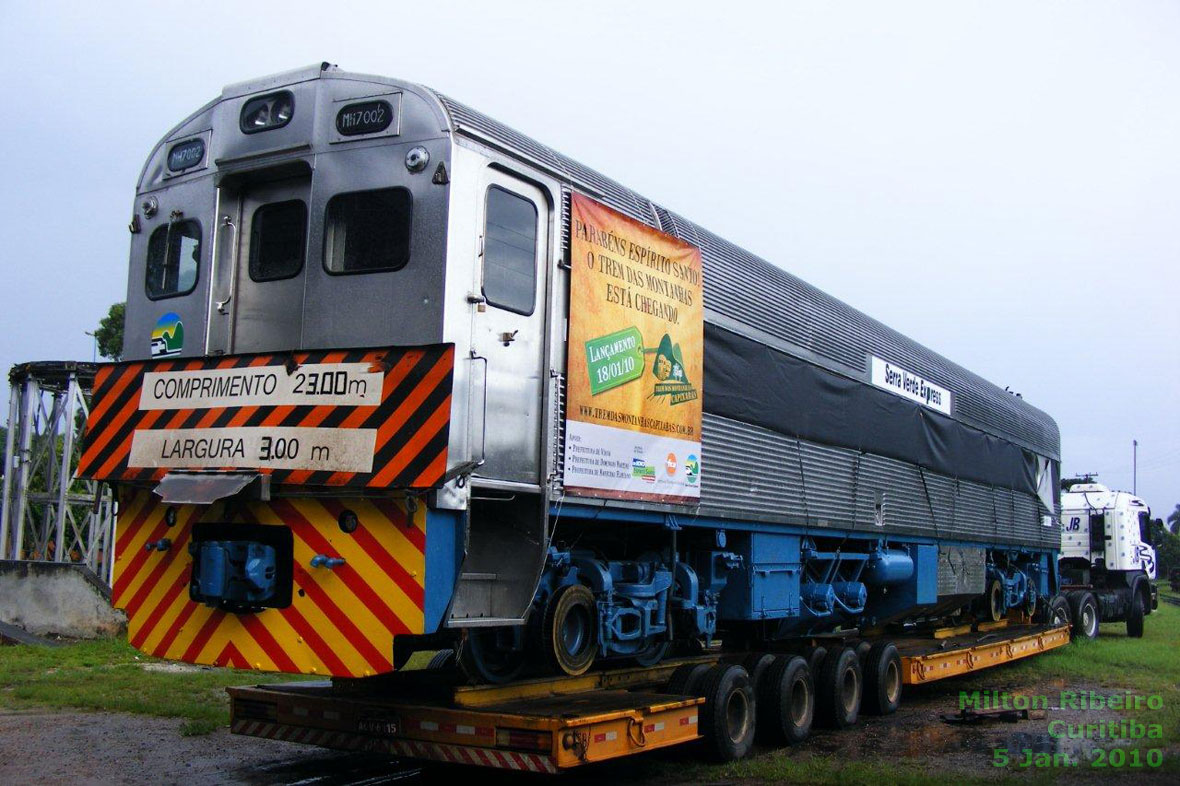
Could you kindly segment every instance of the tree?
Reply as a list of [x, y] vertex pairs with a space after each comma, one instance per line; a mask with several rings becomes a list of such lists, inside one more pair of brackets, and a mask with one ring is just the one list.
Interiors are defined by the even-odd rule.
[[112, 305], [109, 310], [107, 316], [101, 319], [98, 327], [93, 334], [96, 340], [99, 354], [114, 361], [120, 360], [123, 354], [124, 336], [125, 303], [120, 302]]
[[1167, 577], [1171, 569], [1180, 567], [1180, 536], [1174, 535], [1164, 532], [1160, 540], [1156, 540], [1155, 547], [1157, 554], [1157, 577], [1162, 579]]
[[1170, 525], [1171, 534], [1180, 535], [1180, 504], [1176, 504], [1175, 509], [1167, 516], [1167, 521]]

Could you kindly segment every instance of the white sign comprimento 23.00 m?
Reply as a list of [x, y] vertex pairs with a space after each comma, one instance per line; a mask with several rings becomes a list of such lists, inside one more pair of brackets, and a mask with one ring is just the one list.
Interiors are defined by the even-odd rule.
[[873, 385], [947, 415], [951, 415], [952, 395], [950, 391], [883, 359], [871, 356], [871, 380]]
[[[226, 427], [138, 430], [133, 434], [128, 466], [141, 467], [215, 468], [230, 466], [248, 466], [281, 469], [341, 472], [368, 472], [372, 470], [377, 430], [370, 428], [323, 428], [303, 426], [232, 426]], [[142, 410], [196, 410], [235, 407], [332, 406], [377, 407], [381, 401], [383, 374], [367, 363], [304, 364], [288, 372], [285, 366], [269, 366], [144, 373], [138, 408]]]

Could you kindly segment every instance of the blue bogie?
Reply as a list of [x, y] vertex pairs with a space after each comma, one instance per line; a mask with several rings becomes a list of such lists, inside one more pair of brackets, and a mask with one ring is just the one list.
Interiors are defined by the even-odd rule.
[[[611, 560], [595, 552], [552, 548], [534, 606], [543, 612], [548, 597], [564, 584], [581, 583], [592, 591], [597, 609], [598, 651], [601, 658], [638, 657], [673, 640], [693, 639], [708, 644], [721, 630], [743, 629], [770, 640], [949, 614], [981, 597], [977, 594], [940, 594], [940, 547], [936, 544], [826, 533], [821, 537], [799, 532], [771, 532], [715, 529], [679, 548], [674, 545], [662, 551], [647, 551], [630, 560]], [[987, 548], [986, 578], [989, 588], [998, 578], [1003, 589], [1003, 609], [1032, 610], [1057, 582], [1050, 553]]]

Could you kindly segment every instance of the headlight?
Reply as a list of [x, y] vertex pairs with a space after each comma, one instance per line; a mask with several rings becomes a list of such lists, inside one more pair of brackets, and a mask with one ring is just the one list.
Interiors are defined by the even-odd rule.
[[289, 91], [283, 91], [248, 100], [242, 110], [240, 118], [240, 127], [243, 133], [250, 134], [282, 127], [289, 123], [294, 113], [294, 97]]

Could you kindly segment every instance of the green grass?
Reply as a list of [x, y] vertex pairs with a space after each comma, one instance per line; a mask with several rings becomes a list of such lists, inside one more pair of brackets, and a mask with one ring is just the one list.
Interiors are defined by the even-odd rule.
[[1099, 639], [1091, 641], [1080, 641], [1042, 656], [1021, 661], [1004, 668], [1004, 681], [1030, 684], [1045, 680], [1063, 680], [1067, 689], [1079, 684], [1088, 684], [1110, 689], [1127, 689], [1142, 697], [1157, 693], [1162, 699], [1163, 709], [1131, 711], [1126, 714], [1139, 720], [1163, 724], [1166, 744], [1180, 744], [1180, 608], [1164, 601], [1164, 596], [1178, 597], [1161, 589], [1160, 607], [1146, 618], [1144, 636], [1140, 639], [1127, 638], [1123, 623], [1112, 623], [1101, 626]]
[[225, 691], [226, 686], [291, 680], [299, 677], [283, 674], [266, 674], [219, 668], [195, 668], [178, 671], [153, 670], [164, 662], [140, 654], [120, 638], [66, 644], [59, 647], [20, 646], [0, 647], [0, 708], [13, 709], [44, 707], [119, 712], [184, 719], [179, 732], [186, 736], [205, 734], [228, 724], [228, 697]]

